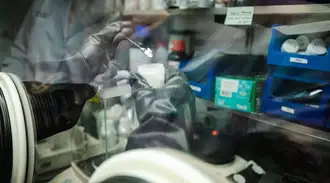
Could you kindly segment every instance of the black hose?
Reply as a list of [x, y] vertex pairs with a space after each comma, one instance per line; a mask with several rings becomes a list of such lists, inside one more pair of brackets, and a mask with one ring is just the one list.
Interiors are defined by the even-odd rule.
[[37, 139], [38, 141], [67, 130], [74, 126], [77, 123], [73, 121], [71, 125], [68, 121], [61, 120], [61, 114], [68, 111], [69, 108], [67, 99], [74, 97], [69, 94], [62, 95], [62, 93], [58, 92], [46, 92], [48, 93], [34, 94], [30, 95], [30, 100], [34, 115], [37, 135]]
[[95, 95], [95, 89], [91, 86], [87, 84], [59, 84], [57, 85], [53, 85], [48, 89], [40, 93], [30, 93], [29, 97], [34, 116], [37, 136], [38, 141], [54, 135], [58, 133], [63, 132], [70, 129], [77, 124], [81, 114], [82, 109], [86, 101]]

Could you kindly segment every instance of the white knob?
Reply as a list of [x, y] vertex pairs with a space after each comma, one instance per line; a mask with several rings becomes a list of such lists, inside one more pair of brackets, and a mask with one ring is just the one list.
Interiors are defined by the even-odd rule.
[[243, 176], [239, 174], [235, 174], [233, 177], [233, 179], [234, 179], [236, 183], [246, 183], [246, 180], [244, 176], [243, 178]]

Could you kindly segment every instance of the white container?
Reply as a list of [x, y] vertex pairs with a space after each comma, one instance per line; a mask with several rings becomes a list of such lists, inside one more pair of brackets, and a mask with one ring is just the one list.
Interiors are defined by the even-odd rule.
[[203, 8], [207, 8], [211, 7], [211, 1], [209, 0], [199, 0], [198, 3], [198, 7]]
[[307, 53], [311, 55], [325, 55], [327, 52], [327, 50], [325, 46], [320, 42], [314, 42], [312, 41], [308, 46], [306, 50]]
[[226, 7], [226, 5], [224, 1], [225, 0], [215, 0], [215, 8], [221, 8]]
[[138, 73], [145, 78], [150, 86], [154, 88], [160, 88], [164, 85], [165, 81], [165, 68], [163, 64], [157, 63], [151, 63], [153, 64], [148, 64], [142, 65], [138, 67]]
[[136, 0], [125, 0], [124, 9], [127, 10], [136, 10], [139, 6], [139, 5]]
[[292, 39], [289, 39], [287, 40], [282, 44], [281, 49], [282, 52], [293, 53], [297, 53], [299, 49], [299, 44], [296, 40]]
[[153, 0], [152, 3], [152, 9], [159, 10], [163, 10], [167, 9], [167, 1], [165, 0]]
[[190, 0], [180, 0], [180, 3], [179, 8], [182, 9], [188, 9]]
[[152, 4], [151, 0], [139, 0], [140, 3], [139, 7], [140, 5], [140, 10], [150, 10], [152, 6]]
[[180, 5], [180, 1], [182, 0], [170, 0], [170, 1], [169, 5], [175, 7], [179, 7]]
[[158, 46], [157, 51], [156, 49], [153, 59], [153, 61], [151, 62], [156, 63], [160, 63], [164, 65], [165, 66], [167, 66], [167, 63], [168, 51], [165, 46], [165, 44], [161, 42], [161, 43], [158, 44]]

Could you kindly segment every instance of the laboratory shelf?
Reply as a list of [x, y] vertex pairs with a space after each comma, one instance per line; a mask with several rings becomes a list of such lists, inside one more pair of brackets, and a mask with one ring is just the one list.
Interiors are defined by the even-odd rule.
[[220, 107], [215, 105], [213, 102], [204, 100], [207, 104], [208, 107], [211, 108], [222, 110], [244, 118], [247, 118], [250, 123], [252, 121], [257, 123], [261, 123], [273, 129], [278, 128], [282, 129], [286, 131], [285, 133], [291, 132], [290, 136], [298, 134], [299, 135], [301, 135], [305, 137], [309, 137], [309, 141], [322, 141], [322, 143], [326, 143], [330, 146], [330, 133], [328, 132], [317, 129], [312, 128], [288, 121], [274, 117], [267, 116], [263, 114], [252, 113], [248, 113], [229, 109]]
[[[303, 4], [301, 5], [281, 5], [261, 6], [254, 6], [254, 14], [257, 15], [274, 15], [279, 14], [283, 15], [284, 14], [288, 15], [293, 14], [291, 15], [302, 14], [323, 14], [330, 13], [330, 4]], [[213, 14], [218, 15], [223, 15], [227, 13], [227, 8], [214, 8], [213, 10]]]
[[[328, 4], [312, 4], [290, 5], [280, 5], [258, 6], [254, 6], [254, 15], [275, 15], [279, 14], [284, 15], [310, 14], [330, 14], [330, 3]], [[203, 13], [207, 13], [217, 15], [226, 15], [228, 8], [224, 7], [225, 8], [200, 8], [183, 10], [179, 9], [161, 10], [124, 10], [123, 13], [124, 16], [153, 16], [176, 15], [185, 15]]]

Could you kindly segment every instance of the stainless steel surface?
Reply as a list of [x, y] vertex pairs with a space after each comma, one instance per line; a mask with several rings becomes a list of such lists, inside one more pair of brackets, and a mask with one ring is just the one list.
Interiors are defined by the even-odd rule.
[[[288, 15], [305, 14], [330, 14], [330, 4], [304, 4], [300, 5], [281, 5], [259, 6], [254, 6], [254, 14], [257, 15], [274, 15], [279, 14], [283, 15], [284, 14]], [[142, 15], [159, 16], [168, 14], [173, 15], [186, 15], [200, 13], [209, 13], [217, 15], [226, 15], [227, 11], [226, 7], [222, 8], [201, 8], [182, 10], [178, 9], [170, 10], [134, 10], [124, 11], [122, 15], [129, 16]]]
[[289, 140], [295, 142], [312, 151], [317, 152], [320, 159], [324, 160], [325, 163], [330, 165], [330, 132], [323, 131], [316, 129], [304, 126], [280, 119], [279, 118], [271, 117], [261, 114], [251, 114], [243, 112], [236, 111], [215, 106], [211, 101], [205, 101], [209, 109], [213, 109], [222, 111], [222, 113], [226, 113], [226, 115], [232, 116], [230, 120], [225, 123], [230, 124], [230, 128], [226, 130], [232, 133], [246, 134], [257, 133], [275, 133], [280, 134], [284, 136]]
[[[282, 5], [262, 6], [254, 6], [254, 14], [257, 15], [268, 15], [281, 14], [281, 15], [285, 14], [289, 15], [302, 14], [321, 14], [330, 13], [330, 4], [305, 4], [303, 5]], [[215, 8], [212, 10], [214, 14], [221, 15], [223, 15], [227, 13], [227, 8]]]
[[[327, 143], [330, 149], [330, 132], [328, 132], [308, 127], [288, 121], [281, 119], [273, 117], [270, 117], [263, 114], [254, 114], [237, 111], [223, 108], [216, 106], [211, 102], [207, 101], [209, 107], [227, 111], [229, 113], [240, 116], [246, 118], [248, 123], [252, 123], [254, 124], [249, 124], [249, 127], [253, 126], [257, 127], [261, 125], [257, 125], [257, 123], [262, 123], [262, 129], [259, 128], [259, 130], [267, 131], [276, 130], [291, 136], [305, 136], [305, 141], [311, 142], [318, 141], [322, 141], [322, 143]], [[252, 129], [252, 131], [255, 130], [256, 132], [256, 129]]]

